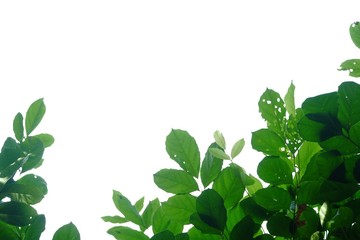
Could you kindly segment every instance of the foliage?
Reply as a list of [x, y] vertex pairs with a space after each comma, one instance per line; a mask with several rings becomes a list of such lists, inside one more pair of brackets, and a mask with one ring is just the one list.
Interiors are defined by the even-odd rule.
[[[275, 90], [267, 89], [261, 96], [258, 105], [262, 118], [267, 122], [267, 127], [253, 132], [251, 141], [252, 149], [264, 153], [264, 158], [258, 163], [257, 172], [259, 179], [247, 173], [235, 160], [245, 144], [243, 139], [236, 142], [229, 152], [224, 136], [218, 130], [214, 134], [215, 142], [211, 143], [202, 160], [196, 141], [188, 132], [173, 128], [166, 139], [166, 149], [170, 158], [179, 165], [179, 169], [163, 169], [154, 174], [154, 182], [160, 189], [172, 195], [165, 201], [153, 199], [144, 208], [144, 197], [133, 203], [118, 191], [113, 191], [113, 202], [122, 215], [102, 217], [104, 221], [118, 224], [107, 231], [118, 240], [145, 239], [235, 240], [257, 239], [255, 240], [282, 239], [360, 239], [360, 85], [354, 82], [343, 82], [336, 91], [308, 98], [302, 103], [301, 108], [296, 109], [294, 97], [295, 87], [292, 83], [283, 99]], [[342, 64], [340, 70], [348, 70], [351, 76], [359, 76], [358, 61], [348, 60]], [[351, 37], [356, 46], [360, 48], [360, 23], [354, 23], [350, 29]]]
[[[44, 133], [31, 135], [43, 118], [46, 108], [43, 99], [39, 99], [31, 104], [27, 111], [24, 119], [23, 115], [19, 112], [15, 117], [13, 123], [13, 131], [16, 139], [8, 137], [4, 143], [0, 153], [0, 240], [38, 240], [45, 229], [46, 220], [44, 214], [38, 214], [36, 210], [33, 206], [41, 201], [47, 193], [47, 185], [45, 180], [29, 171], [37, 168], [42, 165], [45, 148], [49, 147], [54, 143], [54, 139], [52, 135]], [[53, 240], [68, 239], [80, 239], [80, 237], [73, 233], [78, 231], [73, 229], [67, 230], [66, 226], [58, 230], [54, 236]], [[60, 237], [63, 236], [73, 236], [73, 238], [69, 237]]]

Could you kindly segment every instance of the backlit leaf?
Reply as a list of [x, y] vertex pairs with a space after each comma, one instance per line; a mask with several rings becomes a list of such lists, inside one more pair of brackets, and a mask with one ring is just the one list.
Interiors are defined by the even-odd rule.
[[43, 99], [44, 98], [41, 98], [32, 103], [28, 109], [26, 113], [25, 122], [25, 127], [27, 136], [36, 128], [41, 121], [45, 113], [46, 109]]
[[255, 193], [254, 198], [257, 204], [270, 211], [278, 211], [282, 209], [287, 209], [290, 207], [291, 199], [290, 193], [281, 188], [275, 187], [266, 187], [268, 188], [261, 189], [259, 190]]
[[232, 159], [239, 155], [244, 147], [245, 143], [245, 140], [243, 139], [241, 139], [237, 141], [232, 148], [231, 153], [231, 157]]
[[143, 220], [144, 224], [144, 229], [146, 229], [151, 226], [153, 222], [153, 218], [156, 211], [160, 206], [160, 202], [158, 198], [155, 199], [149, 202], [144, 211], [142, 215]]
[[133, 206], [129, 200], [123, 195], [120, 192], [113, 190], [113, 201], [116, 207], [123, 215], [126, 219], [140, 226], [143, 226], [143, 221], [140, 215], [135, 206]]
[[288, 163], [284, 162], [287, 160], [284, 160], [279, 157], [267, 156], [258, 164], [257, 171], [259, 177], [264, 181], [273, 185], [290, 184], [292, 183], [292, 171]]
[[106, 222], [114, 223], [115, 224], [120, 223], [118, 224], [124, 223], [129, 221], [123, 217], [117, 216], [105, 216], [101, 218], [103, 219], [102, 220]]
[[218, 130], [214, 132], [214, 137], [215, 141], [219, 147], [220, 146], [222, 149], [226, 149], [226, 144], [225, 139], [223, 135], [220, 131], [218, 131]]
[[[148, 237], [142, 232], [134, 230], [128, 227], [121, 226], [117, 226], [108, 230], [108, 231], [106, 232], [116, 238], [114, 239], [121, 240], [149, 240], [149, 237]], [[58, 239], [60, 240], [64, 240], [67, 238], [62, 238], [64, 239]]]
[[223, 160], [215, 157], [210, 153], [209, 148], [215, 148], [219, 146], [215, 143], [214, 143], [209, 146], [209, 147], [202, 162], [201, 167], [200, 174], [202, 183], [204, 187], [206, 187], [217, 177], [220, 172], [222, 168], [223, 162]]
[[229, 160], [231, 159], [230, 156], [227, 155], [222, 149], [216, 148], [210, 148], [209, 150], [212, 155], [216, 158], [222, 159], [225, 160]]
[[269, 129], [261, 129], [252, 133], [252, 138], [251, 143], [253, 148], [258, 151], [262, 152], [265, 154], [273, 156], [285, 156], [287, 155], [286, 150], [286, 148], [284, 140], [277, 134], [273, 131]]
[[15, 117], [13, 121], [13, 131], [15, 135], [15, 137], [20, 143], [23, 140], [24, 136], [24, 122], [23, 117], [21, 113], [18, 113]]
[[348, 71], [349, 75], [349, 76], [356, 77], [360, 77], [360, 59], [350, 59], [341, 63], [340, 67], [339, 68], [340, 71]]
[[53, 136], [49, 134], [43, 133], [41, 134], [36, 135], [32, 136], [35, 137], [39, 139], [42, 143], [44, 147], [45, 148], [49, 147], [53, 144], [55, 140]]
[[189, 224], [190, 216], [194, 213], [196, 212], [196, 197], [193, 196], [189, 194], [183, 194], [181, 195], [177, 195], [170, 197], [167, 201], [162, 204], [162, 208], [165, 215], [170, 219], [178, 222], [184, 224]]
[[359, 22], [355, 22], [352, 24], [351, 25], [349, 29], [350, 35], [353, 42], [359, 49], [360, 47], [360, 26]]
[[198, 186], [196, 180], [188, 173], [182, 170], [170, 169], [163, 169], [154, 174], [154, 181], [157, 186], [161, 189], [167, 192], [176, 194], [189, 193], [198, 190]]
[[285, 107], [287, 111], [290, 115], [294, 115], [295, 117], [296, 113], [295, 102], [294, 97], [295, 87], [293, 83], [291, 81], [291, 83], [286, 94], [284, 98], [285, 106]]

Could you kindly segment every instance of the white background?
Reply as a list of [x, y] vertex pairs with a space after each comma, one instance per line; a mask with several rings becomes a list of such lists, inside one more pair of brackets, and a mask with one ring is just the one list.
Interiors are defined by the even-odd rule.
[[37, 209], [47, 215], [47, 229], [41, 239], [50, 239], [57, 228], [71, 221], [78, 226], [83, 239], [112, 239], [105, 231], [113, 225], [101, 222], [101, 216], [118, 214], [110, 199], [115, 188], [134, 201], [146, 195], [146, 202], [164, 194], [153, 183], [152, 174], [163, 168], [177, 167], [165, 153], [165, 139], [172, 127], [187, 130], [197, 141], [203, 158], [207, 146], [213, 141], [212, 133], [221, 129], [230, 147], [236, 140], [245, 137], [246, 143], [244, 151], [235, 161], [251, 173], [256, 173], [256, 165], [263, 156], [250, 148], [251, 132], [265, 126], [258, 112], [257, 101], [267, 87], [275, 90], [284, 96], [292, 80], [295, 84], [297, 107], [307, 97], [336, 90], [341, 81], [355, 80], [336, 70], [342, 61], [351, 58], [360, 58], [360, 51], [353, 44], [347, 31], [352, 22], [359, 20], [360, 1], [210, 1], [91, 1], [64, 0], [60, 1], [0, 1], [0, 141], [12, 135], [12, 120], [18, 111], [25, 113], [29, 104], [44, 96], [47, 112], [36, 133], [47, 132], [53, 134], [57, 142], [46, 151], [44, 165], [35, 172], [47, 180], [49, 193]]

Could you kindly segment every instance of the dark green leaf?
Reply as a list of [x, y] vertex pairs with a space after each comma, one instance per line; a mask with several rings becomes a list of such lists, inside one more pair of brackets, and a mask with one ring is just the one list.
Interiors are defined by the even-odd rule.
[[219, 147], [220, 146], [222, 149], [226, 149], [226, 144], [225, 139], [222, 133], [221, 132], [217, 130], [216, 132], [215, 130], [214, 137], [215, 141]]
[[156, 211], [160, 206], [160, 202], [157, 198], [149, 202], [144, 211], [142, 215], [143, 220], [144, 224], [144, 229], [146, 229], [151, 226], [153, 222], [153, 218]]
[[25, 226], [31, 223], [32, 218], [37, 215], [37, 213], [35, 209], [28, 205], [23, 203], [13, 202], [6, 202], [0, 203], [0, 221], [16, 226]]
[[276, 214], [272, 216], [268, 219], [267, 225], [266, 225], [268, 230], [270, 234], [277, 236], [281, 236], [284, 237], [289, 238], [293, 236], [293, 229], [294, 229], [292, 220], [287, 216], [284, 215], [280, 213], [281, 214]]
[[354, 82], [344, 82], [339, 86], [338, 90], [339, 98], [338, 102], [339, 106], [338, 117], [343, 127], [347, 129], [348, 130], [351, 126], [360, 121], [360, 85]]
[[181, 168], [190, 173], [193, 177], [198, 177], [200, 166], [200, 153], [197, 145], [195, 140], [188, 132], [181, 130], [176, 129], [172, 129], [172, 130], [166, 139], [166, 150], [170, 157], [172, 159], [178, 163]]
[[44, 215], [38, 215], [33, 218], [31, 225], [27, 228], [25, 238], [24, 240], [39, 240], [42, 233], [45, 229], [46, 220]]
[[117, 216], [105, 216], [101, 218], [104, 220], [102, 221], [113, 223], [115, 224], [120, 223], [118, 224], [124, 223], [129, 221], [123, 217]]
[[270, 89], [266, 89], [266, 90], [260, 98], [259, 103], [258, 101], [259, 110], [263, 119], [267, 121], [268, 128], [272, 130], [277, 133], [281, 133], [283, 130], [284, 123], [286, 111], [283, 100], [282, 99], [278, 93]]
[[189, 240], [189, 236], [188, 233], [182, 233], [175, 235], [175, 240]]
[[287, 209], [290, 207], [291, 199], [290, 193], [281, 188], [275, 187], [269, 187], [267, 188], [261, 189], [259, 190], [255, 193], [254, 198], [257, 204], [270, 211], [278, 211], [283, 209]]
[[222, 170], [218, 177], [219, 178], [216, 178], [213, 184], [213, 189], [221, 196], [224, 201], [224, 204], [226, 208], [230, 208], [237, 204], [243, 196], [245, 188], [242, 182], [242, 181], [239, 168], [234, 165], [231, 166], [226, 168]]
[[22, 156], [23, 156], [23, 153], [20, 147], [16, 142], [15, 140], [9, 137], [5, 140], [5, 141], [1, 150], [0, 157], [0, 171], [2, 171], [9, 166], [14, 163]]
[[189, 224], [190, 218], [191, 215], [196, 212], [196, 197], [193, 196], [189, 194], [186, 194], [182, 195], [177, 195], [170, 197], [167, 201], [162, 204], [162, 208], [165, 215], [171, 220], [173, 220], [185, 225], [185, 224]]
[[236, 142], [232, 148], [231, 153], [231, 158], [234, 158], [240, 154], [245, 144], [245, 140], [244, 139], [240, 139], [240, 140]]
[[349, 136], [350, 140], [356, 144], [358, 146], [360, 146], [360, 122], [358, 122], [351, 126], [351, 127], [349, 131]]
[[113, 201], [117, 209], [123, 214], [126, 219], [138, 225], [139, 226], [144, 226], [142, 218], [137, 210], [126, 197], [119, 192], [114, 190], [113, 191]]
[[41, 121], [45, 113], [46, 109], [43, 99], [44, 98], [41, 98], [32, 103], [27, 111], [25, 119], [25, 127], [27, 136], [36, 128]]
[[164, 231], [156, 234], [150, 239], [153, 240], [175, 240], [175, 237], [173, 233], [167, 230]]
[[292, 183], [292, 171], [288, 163], [284, 162], [287, 160], [284, 160], [279, 157], [267, 156], [259, 163], [257, 170], [257, 172], [260, 178], [264, 181], [273, 185], [290, 184]]
[[209, 148], [210, 153], [216, 158], [222, 159], [225, 160], [229, 160], [231, 159], [229, 155], [228, 157], [228, 154], [225, 153], [224, 150], [217, 148]]
[[197, 229], [201, 231], [201, 233], [205, 234], [218, 235], [222, 235], [222, 231], [208, 224], [203, 221], [198, 213], [195, 213], [190, 216], [190, 221], [193, 226]]
[[68, 224], [64, 225], [57, 230], [54, 235], [52, 240], [80, 240], [80, 234], [76, 226], [71, 222]]
[[49, 134], [44, 133], [42, 134], [35, 135], [32, 137], [35, 137], [39, 139], [42, 143], [44, 148], [50, 147], [54, 142], [55, 140], [53, 136]]
[[157, 186], [161, 189], [167, 192], [176, 194], [189, 193], [198, 190], [198, 186], [195, 179], [188, 173], [184, 171], [180, 170], [172, 169], [163, 169], [154, 174], [154, 181]]
[[302, 109], [305, 115], [308, 114], [321, 113], [325, 113], [331, 116], [332, 116], [336, 117], [338, 109], [338, 105], [337, 103], [338, 99], [338, 95], [337, 92], [332, 92], [308, 98], [302, 103]]
[[42, 164], [43, 160], [42, 158], [44, 153], [44, 146], [41, 141], [41, 140], [35, 137], [27, 137], [24, 142], [21, 143], [21, 147], [23, 151], [27, 154], [29, 154], [29, 158], [24, 165], [22, 169], [22, 173], [23, 173], [30, 170], [34, 168], [38, 168]]
[[196, 208], [199, 215], [202, 221], [208, 225], [221, 231], [223, 231], [225, 227], [226, 223], [227, 217], [226, 209], [224, 205], [224, 201], [219, 193], [211, 189], [209, 189], [202, 192], [198, 197], [196, 201]]
[[23, 117], [21, 113], [18, 113], [15, 117], [13, 121], [13, 131], [15, 135], [15, 137], [20, 143], [23, 140], [24, 136], [24, 128]]
[[260, 225], [254, 223], [250, 216], [246, 216], [238, 222], [231, 231], [230, 236], [230, 240], [251, 240], [253, 239], [253, 235], [259, 230], [260, 226]]
[[295, 87], [293, 83], [291, 81], [291, 83], [286, 94], [284, 98], [285, 106], [285, 107], [287, 111], [290, 115], [294, 115], [295, 117], [296, 113], [295, 102], [294, 97]]
[[215, 157], [210, 153], [209, 148], [212, 148], [219, 147], [216, 143], [212, 143], [209, 147], [202, 162], [201, 169], [201, 175], [200, 173], [202, 183], [204, 187], [206, 187], [217, 177], [220, 172], [222, 168], [223, 162], [223, 160]]
[[253, 239], [255, 240], [273, 240], [274, 239], [273, 236], [272, 236], [268, 234], [260, 234], [262, 235], [258, 235], [258, 236]]
[[243, 218], [247, 215], [244, 210], [240, 205], [240, 202], [233, 207], [234, 208], [228, 209], [227, 210], [227, 220], [226, 229], [233, 229], [234, 226]]
[[10, 179], [12, 179], [15, 174], [24, 164], [28, 160], [28, 156], [24, 158], [19, 158], [13, 163], [0, 171], [0, 191]]
[[360, 77], [360, 59], [350, 59], [341, 63], [339, 70], [342, 71], [348, 71], [349, 75], [349, 76], [356, 77]]
[[270, 212], [255, 202], [254, 197], [250, 197], [243, 199], [240, 203], [241, 208], [242, 208], [247, 215], [251, 216], [255, 223], [261, 224], [264, 220], [268, 218], [270, 214]]
[[275, 156], [285, 156], [287, 155], [286, 150], [286, 148], [284, 140], [277, 134], [273, 131], [269, 129], [261, 129], [252, 133], [252, 138], [251, 142], [253, 149], [264, 153], [265, 154]]
[[[148, 237], [142, 232], [134, 230], [128, 227], [121, 226], [117, 226], [108, 230], [108, 231], [106, 232], [116, 238], [114, 239], [121, 240], [149, 240], [149, 237]], [[64, 240], [67, 238], [62, 238], [64, 239], [58, 239], [60, 240]]]
[[298, 234], [304, 238], [309, 239], [310, 239], [311, 235], [317, 231], [319, 223], [319, 218], [315, 210], [310, 207], [306, 207], [304, 211], [300, 213], [298, 213], [297, 220], [297, 230]]
[[38, 176], [31, 174], [23, 176], [21, 179], [6, 185], [1, 192], [0, 196], [5, 196], [9, 197], [14, 201], [20, 202], [28, 204], [35, 204], [40, 202], [44, 197], [47, 193], [47, 185], [44, 179]]
[[360, 26], [359, 22], [355, 22], [352, 24], [351, 25], [349, 30], [351, 38], [354, 44], [359, 48], [360, 48]]
[[336, 213], [332, 219], [328, 221], [326, 225], [327, 229], [332, 230], [334, 230], [338, 228], [347, 228], [352, 226], [354, 216], [352, 211], [350, 208], [346, 207], [340, 207], [336, 212]]

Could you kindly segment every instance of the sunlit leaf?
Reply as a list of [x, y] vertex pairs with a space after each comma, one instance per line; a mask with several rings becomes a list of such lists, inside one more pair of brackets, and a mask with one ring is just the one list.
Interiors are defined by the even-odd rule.
[[220, 146], [222, 149], [226, 149], [226, 144], [225, 139], [223, 135], [220, 131], [218, 131], [218, 130], [214, 132], [214, 137], [215, 141], [219, 147]]
[[170, 169], [163, 169], [154, 174], [154, 181], [157, 186], [161, 189], [167, 192], [176, 194], [189, 193], [198, 190], [198, 186], [196, 180], [188, 173], [182, 170]]
[[26, 113], [25, 122], [25, 127], [27, 136], [28, 135], [36, 128], [41, 121], [45, 113], [46, 109], [43, 99], [44, 98], [41, 98], [32, 103], [28, 109]]
[[198, 178], [200, 166], [200, 153], [196, 142], [194, 138], [187, 132], [182, 130], [176, 129], [172, 129], [170, 133], [166, 139], [166, 150], [170, 157], [172, 159], [177, 162], [182, 169], [189, 172], [193, 176]]
[[210, 153], [216, 158], [222, 159], [225, 160], [229, 160], [231, 159], [230, 156], [227, 155], [222, 149], [216, 148], [209, 148]]
[[239, 155], [244, 147], [245, 143], [245, 140], [243, 139], [241, 139], [237, 141], [232, 148], [231, 153], [231, 157], [232, 159]]
[[285, 106], [285, 107], [287, 111], [290, 115], [294, 115], [295, 117], [296, 113], [295, 102], [294, 97], [295, 87], [293, 83], [291, 81], [291, 83], [286, 94], [284, 98]]

